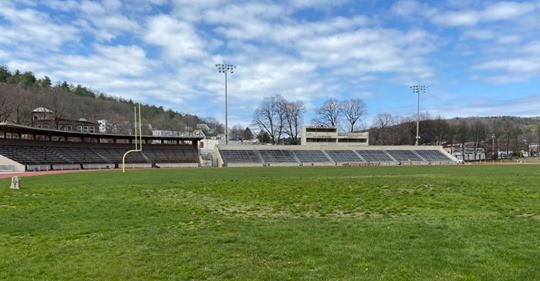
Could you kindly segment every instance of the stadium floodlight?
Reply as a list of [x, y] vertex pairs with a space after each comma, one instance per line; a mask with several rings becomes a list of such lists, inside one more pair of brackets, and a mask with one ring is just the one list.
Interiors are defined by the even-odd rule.
[[409, 87], [412, 89], [413, 93], [417, 93], [418, 97], [418, 101], [416, 121], [417, 121], [416, 135], [416, 139], [415, 146], [418, 146], [420, 137], [419, 134], [419, 121], [420, 101], [420, 95], [421, 93], [425, 93], [428, 86], [422, 85], [415, 85]]
[[227, 73], [233, 73], [236, 67], [235, 65], [227, 64], [218, 64], [214, 65], [218, 68], [218, 73], [224, 73], [225, 81], [225, 140], [226, 146], [228, 143], [228, 101], [227, 94], [228, 96], [227, 89], [227, 77], [228, 77]]

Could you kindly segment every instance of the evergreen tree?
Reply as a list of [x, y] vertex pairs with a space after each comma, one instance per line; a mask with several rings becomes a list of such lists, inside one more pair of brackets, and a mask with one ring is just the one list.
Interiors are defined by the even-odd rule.
[[21, 74], [19, 70], [16, 70], [15, 73], [12, 74], [9, 78], [7, 82], [11, 84], [17, 84], [19, 83]]
[[31, 71], [27, 71], [20, 76], [18, 83], [25, 88], [35, 87], [37, 80], [33, 73]]
[[0, 65], [0, 83], [8, 83], [9, 80], [12, 75], [7, 66], [8, 65]]
[[249, 128], [247, 128], [243, 131], [242, 136], [244, 140], [251, 140], [255, 137], [254, 136], [252, 132]]
[[39, 87], [44, 88], [50, 88], [52, 84], [52, 83], [49, 77], [48, 76], [44, 76], [43, 78], [38, 80], [38, 83]]

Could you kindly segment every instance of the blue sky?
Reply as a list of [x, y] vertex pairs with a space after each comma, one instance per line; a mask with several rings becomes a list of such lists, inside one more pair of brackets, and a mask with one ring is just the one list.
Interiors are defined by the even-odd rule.
[[384, 112], [402, 116], [413, 116], [416, 111], [416, 97], [410, 90], [409, 85], [423, 84], [429, 86], [427, 93], [421, 98], [421, 110], [433, 116], [453, 117], [510, 115], [523, 116], [540, 116], [540, 1], [514, 1], [447, 0], [443, 1], [308, 0], [274, 1], [165, 0], [98, 1], [71, 0], [60, 1], [0, 0], [0, 62], [11, 69], [32, 70], [38, 78], [47, 75], [54, 81], [64, 81], [89, 87], [96, 91], [205, 117], [224, 118], [224, 75], [218, 73], [215, 64], [224, 62], [237, 65], [235, 73], [229, 76], [229, 124], [249, 125], [254, 110], [264, 97], [280, 94], [290, 101], [303, 101], [308, 109], [305, 121], [309, 123], [314, 109], [330, 98], [344, 99], [362, 98], [368, 106], [368, 113], [363, 124], [370, 126], [373, 115]]

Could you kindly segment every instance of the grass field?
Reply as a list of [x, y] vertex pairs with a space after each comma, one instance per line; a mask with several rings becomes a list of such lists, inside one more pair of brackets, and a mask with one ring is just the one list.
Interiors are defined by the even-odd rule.
[[0, 280], [273, 280], [540, 280], [540, 165], [505, 166], [314, 167], [310, 168], [246, 168], [157, 170], [88, 172], [23, 178], [21, 190], [9, 190], [9, 179], [0, 180]]

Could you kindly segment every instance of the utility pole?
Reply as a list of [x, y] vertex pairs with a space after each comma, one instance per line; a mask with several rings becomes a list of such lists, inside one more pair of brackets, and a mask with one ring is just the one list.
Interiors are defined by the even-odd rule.
[[420, 137], [419, 134], [419, 121], [420, 101], [420, 94], [426, 92], [427, 86], [423, 85], [415, 85], [409, 87], [412, 89], [413, 93], [417, 93], [418, 97], [417, 96], [418, 101], [417, 114], [416, 119], [417, 123], [416, 134], [416, 139], [415, 146], [418, 146]]
[[491, 137], [492, 139], [492, 157], [493, 161], [495, 161], [495, 157], [496, 153], [495, 148], [495, 143], [496, 135], [494, 134], [493, 133]]
[[215, 65], [218, 69], [219, 74], [220, 73], [224, 73], [225, 81], [225, 143], [227, 146], [229, 137], [228, 136], [228, 111], [227, 82], [227, 73], [230, 71], [231, 75], [236, 67], [235, 65], [227, 64], [217, 64]]

